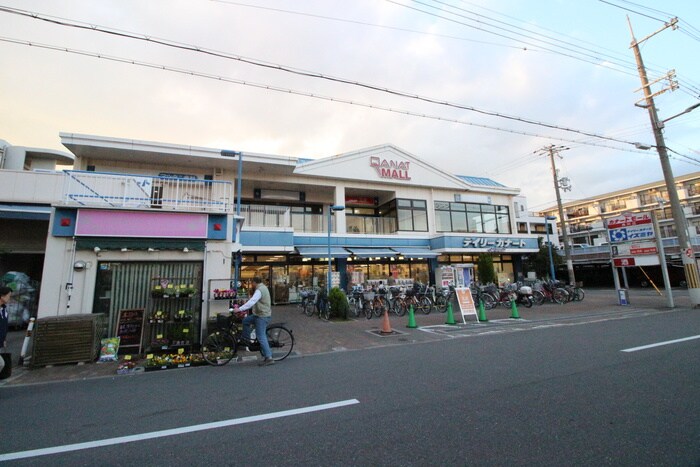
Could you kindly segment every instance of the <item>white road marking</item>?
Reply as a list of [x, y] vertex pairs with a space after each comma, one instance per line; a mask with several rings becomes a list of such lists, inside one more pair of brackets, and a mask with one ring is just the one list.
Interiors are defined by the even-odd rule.
[[68, 452], [126, 443], [140, 441], [171, 436], [250, 423], [278, 418], [338, 408], [360, 403], [356, 398], [342, 401], [258, 415], [190, 426], [120, 437], [73, 444], [4, 454], [0, 454], [0, 461], [14, 460]]
[[695, 335], [697, 336], [692, 336], [684, 338], [668, 341], [651, 344], [627, 349], [620, 350], [623, 352], [633, 352], [643, 350], [660, 346], [668, 345], [677, 343], [696, 339], [700, 339], [700, 335]]

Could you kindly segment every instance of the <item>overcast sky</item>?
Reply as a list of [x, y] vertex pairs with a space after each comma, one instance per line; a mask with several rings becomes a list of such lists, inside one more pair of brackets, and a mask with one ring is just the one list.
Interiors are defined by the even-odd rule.
[[[696, 0], [504, 0], [492, 1], [430, 0], [218, 0], [0, 0], [1, 7], [17, 8], [67, 23], [97, 26], [89, 31], [0, 11], [0, 138], [14, 145], [60, 149], [59, 131], [319, 159], [388, 142], [453, 174], [489, 177], [527, 195], [530, 210], [544, 209], [556, 203], [550, 161], [537, 152], [550, 144], [568, 147], [557, 161], [561, 177], [568, 177], [573, 190], [563, 193], [564, 202], [663, 179], [657, 152], [636, 150], [631, 143], [654, 144], [647, 111], [633, 104], [642, 98], [626, 15], [630, 16], [636, 38], [640, 41], [677, 15], [679, 28], [663, 30], [640, 46], [651, 81], [675, 68], [680, 88], [655, 98], [661, 120], [700, 102], [700, 10]], [[700, 170], [700, 108], [667, 122], [665, 134], [675, 176]], [[104, 29], [219, 52], [229, 59], [96, 31]], [[192, 75], [26, 45], [25, 41], [184, 71]], [[435, 103], [390, 93], [386, 90], [432, 99]], [[283, 71], [279, 68], [326, 76], [332, 80]], [[666, 80], [652, 87], [656, 93], [669, 85]], [[379, 88], [342, 83], [336, 79]]]

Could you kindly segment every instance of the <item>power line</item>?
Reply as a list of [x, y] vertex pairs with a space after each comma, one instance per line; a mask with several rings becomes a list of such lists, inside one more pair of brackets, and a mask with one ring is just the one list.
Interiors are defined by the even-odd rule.
[[194, 45], [180, 43], [165, 39], [152, 37], [137, 33], [133, 33], [95, 25], [91, 25], [67, 19], [58, 19], [19, 9], [4, 7], [0, 7], [0, 12], [10, 13], [66, 27], [74, 28], [157, 44], [166, 47], [189, 51], [241, 62], [261, 67], [285, 72], [297, 75], [350, 85], [442, 106], [459, 109], [527, 124], [578, 134], [595, 138], [635, 146], [635, 142], [621, 140], [590, 132], [547, 123], [530, 119], [477, 108], [472, 106], [454, 103], [391, 89], [382, 86], [355, 81], [266, 62], [201, 47]]
[[[126, 58], [111, 56], [99, 53], [80, 50], [0, 36], [0, 41], [39, 48], [95, 58], [143, 67], [193, 76], [272, 91], [358, 106], [362, 107], [435, 120], [493, 130], [514, 134], [566, 142], [578, 142], [566, 138], [558, 137], [470, 122], [410, 111], [354, 101], [346, 99], [327, 96], [275, 86], [241, 80], [190, 70], [177, 68], [159, 64], [144, 62]], [[589, 146], [601, 147], [630, 152], [642, 152], [636, 150], [599, 143], [586, 142], [581, 144]], [[626, 141], [603, 137], [608, 140], [624, 144], [635, 144]]]

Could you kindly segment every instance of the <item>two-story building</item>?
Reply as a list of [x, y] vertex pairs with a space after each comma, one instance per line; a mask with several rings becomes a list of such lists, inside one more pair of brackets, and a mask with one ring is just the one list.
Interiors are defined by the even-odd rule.
[[[528, 214], [518, 188], [506, 187], [490, 179], [452, 174], [390, 144], [319, 159], [310, 159], [244, 152], [232, 154], [216, 149], [64, 133], [60, 140], [75, 157], [74, 170], [64, 172], [60, 196], [53, 200], [46, 249], [39, 317], [76, 313], [104, 312], [109, 316], [110, 334], [115, 332], [120, 311], [134, 309], [155, 311], [152, 298], [178, 289], [184, 297], [195, 290], [194, 299], [178, 311], [194, 316], [200, 333], [207, 318], [223, 308], [227, 291], [235, 285], [231, 281], [236, 255], [240, 254], [242, 285], [258, 274], [269, 283], [275, 304], [295, 302], [302, 287], [325, 286], [330, 258], [333, 284], [344, 288], [357, 283], [393, 279], [396, 283], [434, 282], [436, 271], [449, 264], [475, 264], [480, 253], [491, 253], [500, 281], [515, 281], [523, 271], [523, 256], [537, 251], [542, 228]], [[243, 227], [238, 230], [235, 213], [238, 196]], [[233, 193], [237, 181], [241, 184], [240, 193]], [[240, 159], [242, 176], [238, 179]]]

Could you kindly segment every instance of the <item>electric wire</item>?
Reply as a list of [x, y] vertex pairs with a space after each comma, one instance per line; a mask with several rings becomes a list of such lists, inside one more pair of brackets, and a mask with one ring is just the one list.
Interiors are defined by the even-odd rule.
[[[534, 137], [567, 142], [577, 142], [569, 139], [552, 135], [547, 135], [471, 122], [411, 111], [355, 101], [347, 99], [328, 96], [271, 85], [230, 78], [212, 74], [141, 61], [81, 50], [0, 36], [0, 42], [4, 42], [33, 47], [111, 61], [188, 75], [229, 83], [237, 84], [272, 91], [351, 105], [440, 121], [453, 123], [510, 133], [518, 135]], [[604, 147], [617, 150], [637, 153], [643, 151], [606, 144], [589, 142], [584, 144], [588, 146]], [[633, 145], [633, 143], [603, 136], [602, 139], [622, 144]]]
[[[619, 140], [595, 133], [561, 126], [526, 118], [478, 108], [395, 90], [377, 85], [365, 83], [303, 70], [244, 57], [201, 47], [119, 30], [63, 19], [58, 19], [14, 8], [0, 7], [0, 12], [10, 13], [62, 26], [102, 33], [156, 44], [167, 47], [205, 54], [219, 58], [237, 61], [261, 67], [285, 72], [297, 75], [340, 83], [442, 106], [453, 108], [541, 127], [568, 132], [634, 146], [635, 142]], [[127, 59], [119, 59], [123, 61], [130, 61]], [[61, 47], [53, 47], [61, 50]]]

